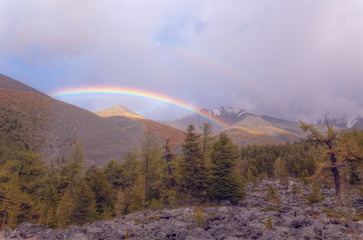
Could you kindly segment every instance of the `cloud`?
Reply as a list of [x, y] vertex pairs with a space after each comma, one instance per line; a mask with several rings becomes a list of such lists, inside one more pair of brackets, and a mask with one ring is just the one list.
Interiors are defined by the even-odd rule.
[[[52, 0], [2, 0], [0, 4], [0, 50], [0, 66], [4, 72], [41, 90], [50, 92], [60, 88], [93, 85], [111, 85], [144, 89], [159, 92], [200, 107], [211, 108], [226, 105], [238, 107], [282, 118], [314, 120], [328, 111], [335, 116], [349, 116], [363, 114], [363, 97], [361, 93], [363, 73], [363, 29], [363, 5], [362, 1], [318, 0], [294, 1], [280, 0], [276, 1], [266, 0], [257, 1], [241, 0], [220, 1], [214, 0], [188, 0], [184, 1], [168, 0], [143, 1], [139, 0], [75, 1]], [[155, 119], [175, 117], [184, 114], [177, 110], [171, 115], [170, 107], [156, 106], [151, 103], [114, 100], [69, 100], [91, 110], [115, 103], [124, 103], [137, 112], [144, 113]]]

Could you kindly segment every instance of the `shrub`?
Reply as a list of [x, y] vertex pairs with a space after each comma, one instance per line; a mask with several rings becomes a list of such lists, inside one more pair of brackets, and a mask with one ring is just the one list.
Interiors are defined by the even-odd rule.
[[272, 220], [269, 216], [266, 221], [265, 226], [267, 230], [274, 230], [272, 223]]
[[196, 208], [192, 216], [194, 221], [198, 227], [202, 227], [203, 228], [205, 226], [207, 221], [204, 215], [204, 213], [202, 209], [198, 208]]
[[274, 202], [274, 203], [279, 201], [279, 198], [277, 193], [277, 189], [271, 185], [268, 185], [267, 194], [266, 192], [265, 200], [270, 202]]

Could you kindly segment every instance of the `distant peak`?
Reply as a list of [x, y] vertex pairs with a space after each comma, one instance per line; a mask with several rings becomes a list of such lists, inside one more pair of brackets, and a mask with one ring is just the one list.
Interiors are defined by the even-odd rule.
[[209, 115], [217, 117], [223, 115], [237, 115], [238, 117], [244, 114], [244, 113], [248, 113], [246, 110], [223, 106], [218, 108], [212, 109], [202, 109], [198, 111], [201, 112], [207, 112]]
[[102, 117], [123, 116], [123, 117], [136, 118], [145, 118], [137, 114], [128, 108], [121, 105], [117, 105], [106, 109], [105, 109], [97, 111], [94, 113]]

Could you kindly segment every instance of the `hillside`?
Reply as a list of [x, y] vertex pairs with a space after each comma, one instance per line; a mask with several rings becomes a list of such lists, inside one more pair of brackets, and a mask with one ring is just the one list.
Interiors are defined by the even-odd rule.
[[150, 131], [155, 137], [158, 144], [161, 145], [165, 143], [165, 139], [169, 139], [171, 144], [174, 148], [182, 144], [185, 137], [184, 132], [176, 128], [148, 119], [136, 114], [131, 110], [123, 106], [118, 105], [113, 107], [102, 110], [95, 112], [98, 115], [105, 118], [110, 122], [117, 125], [126, 131], [141, 143], [142, 140], [145, 136], [146, 131]]
[[15, 90], [27, 92], [29, 92], [44, 96], [48, 96], [47, 95], [39, 91], [24, 84], [18, 81], [4, 75], [0, 73], [0, 89]]
[[47, 164], [66, 158], [73, 149], [76, 141], [80, 141], [83, 145], [85, 158], [86, 160], [85, 165], [103, 165], [113, 159], [122, 159], [125, 155], [133, 150], [137, 141], [133, 135], [115, 124], [100, 117], [93, 113], [69, 104], [53, 99], [42, 93], [17, 81], [2, 75], [0, 82], [0, 122], [3, 129], [11, 129], [17, 133], [28, 144], [31, 149], [40, 154]]
[[233, 141], [236, 144], [240, 146], [250, 145], [257, 144], [255, 145], [274, 144], [283, 144], [287, 142], [292, 142], [297, 141], [301, 139], [303, 135], [302, 131], [299, 132], [299, 127], [297, 123], [290, 122], [282, 120], [275, 119], [268, 117], [248, 114], [241, 121], [226, 128], [221, 131], [222, 133], [226, 133]]
[[[223, 127], [212, 123], [214, 134], [225, 133], [232, 139], [234, 143], [240, 146], [250, 145], [257, 144], [255, 145], [274, 144], [283, 144], [287, 142], [292, 142], [297, 141], [305, 135], [301, 130], [298, 123], [262, 115], [253, 114], [241, 109], [236, 109], [228, 107], [223, 107], [215, 109], [201, 109], [200, 112], [208, 116], [208, 115], [218, 119], [226, 125]], [[186, 129], [189, 124], [194, 124], [197, 130], [206, 120], [197, 114], [191, 114], [176, 121], [165, 121], [164, 123], [180, 129]]]

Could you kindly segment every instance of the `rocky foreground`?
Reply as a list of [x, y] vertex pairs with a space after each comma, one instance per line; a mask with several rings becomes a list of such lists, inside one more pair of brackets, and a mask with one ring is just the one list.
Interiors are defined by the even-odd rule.
[[[363, 239], [363, 221], [354, 221], [353, 217], [356, 212], [363, 210], [363, 200], [358, 197], [351, 200], [349, 208], [338, 207], [333, 196], [333, 190], [324, 190], [325, 200], [313, 206], [306, 204], [306, 199], [301, 196], [310, 194], [306, 189], [299, 194], [293, 194], [288, 187], [269, 182], [263, 182], [256, 188], [248, 191], [248, 196], [235, 207], [226, 202], [224, 206], [212, 207], [196, 207], [166, 210], [143, 211], [125, 216], [121, 218], [87, 224], [81, 227], [72, 226], [65, 230], [54, 230], [38, 224], [24, 223], [20, 225], [13, 231], [7, 228], [2, 239], [29, 239], [34, 240], [49, 239], [89, 240], [98, 239], [110, 240], [117, 239], [183, 239], [187, 240], [222, 239], [226, 240], [241, 239], [330, 239]], [[273, 203], [264, 200], [268, 183], [278, 188], [279, 202]]]

